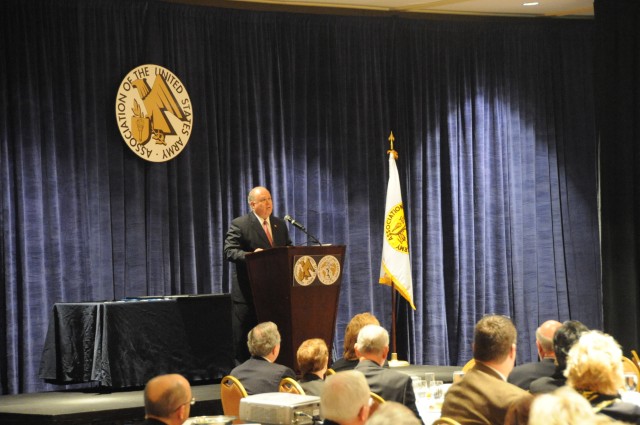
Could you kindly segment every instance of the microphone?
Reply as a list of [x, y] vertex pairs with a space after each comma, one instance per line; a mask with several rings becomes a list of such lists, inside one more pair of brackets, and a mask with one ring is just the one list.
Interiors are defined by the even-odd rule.
[[311, 239], [316, 243], [321, 246], [323, 244], [314, 236], [309, 233], [303, 225], [295, 220], [289, 215], [288, 214], [284, 216], [284, 220], [288, 221], [290, 223], [295, 227], [299, 229], [303, 232]]
[[300, 223], [295, 220], [289, 215], [285, 215], [283, 218], [294, 226], [306, 233], [306, 228]]

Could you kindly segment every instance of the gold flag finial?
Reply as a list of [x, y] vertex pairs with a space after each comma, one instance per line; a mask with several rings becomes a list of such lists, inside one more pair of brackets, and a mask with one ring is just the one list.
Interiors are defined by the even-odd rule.
[[394, 159], [398, 160], [398, 155], [396, 151], [394, 149], [394, 140], [395, 140], [392, 130], [388, 139], [390, 143], [390, 150], [387, 151], [387, 154], [391, 153], [394, 155]]

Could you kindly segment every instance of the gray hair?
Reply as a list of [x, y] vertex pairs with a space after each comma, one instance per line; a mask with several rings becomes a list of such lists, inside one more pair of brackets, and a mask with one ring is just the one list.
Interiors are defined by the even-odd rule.
[[371, 417], [367, 420], [366, 425], [386, 425], [390, 424], [397, 425], [422, 425], [422, 423], [408, 407], [398, 402], [392, 401], [387, 401], [379, 406]]
[[249, 193], [247, 197], [247, 200], [248, 204], [252, 204], [250, 203], [254, 201], [256, 191], [260, 189], [267, 190], [265, 187], [261, 186], [257, 186], [253, 188], [252, 188]]
[[389, 335], [385, 328], [378, 325], [366, 325], [359, 332], [356, 344], [356, 348], [362, 353], [380, 354], [389, 344]]
[[320, 414], [322, 418], [338, 422], [348, 421], [356, 419], [362, 407], [369, 404], [370, 394], [370, 389], [365, 377], [361, 372], [353, 370], [336, 373], [327, 377], [321, 393], [320, 408]]
[[543, 394], [535, 398], [531, 406], [529, 417], [529, 425], [560, 425], [571, 424], [592, 423], [595, 415], [588, 400], [569, 386], [563, 386], [551, 393]]
[[263, 357], [268, 355], [275, 347], [281, 343], [281, 338], [276, 324], [272, 322], [263, 322], [254, 327], [248, 334], [247, 345], [252, 356], [256, 356]]
[[150, 386], [153, 386], [159, 379], [163, 379], [170, 375], [162, 375], [152, 379], [145, 385], [144, 396], [145, 414], [152, 415], [161, 418], [166, 418], [170, 417], [172, 413], [180, 407], [180, 403], [187, 397], [187, 390], [181, 382], [177, 381], [173, 382], [161, 393], [157, 399], [152, 399], [150, 396]]

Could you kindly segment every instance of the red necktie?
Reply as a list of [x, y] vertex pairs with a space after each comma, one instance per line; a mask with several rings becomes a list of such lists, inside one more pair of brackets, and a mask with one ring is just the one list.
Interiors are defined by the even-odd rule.
[[266, 219], [263, 222], [263, 227], [271, 246], [273, 246], [273, 241], [272, 236], [269, 229], [269, 225]]

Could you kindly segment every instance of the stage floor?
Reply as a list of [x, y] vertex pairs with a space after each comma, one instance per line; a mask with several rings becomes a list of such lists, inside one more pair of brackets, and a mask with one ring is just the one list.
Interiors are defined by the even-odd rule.
[[[99, 392], [95, 389], [85, 390], [50, 392], [0, 396], [0, 425], [42, 425], [53, 424], [76, 425], [125, 425], [141, 423], [144, 417], [143, 389], [110, 391]], [[220, 384], [194, 384], [191, 389], [197, 401], [191, 410], [191, 416], [210, 416], [223, 414], [220, 398]], [[453, 371], [462, 369], [458, 366], [433, 366], [411, 365], [394, 369], [410, 375], [422, 375], [427, 372], [435, 372], [436, 379], [451, 383]]]
[[[40, 393], [0, 396], [0, 424], [5, 425], [81, 424], [112, 425], [120, 425], [141, 423], [144, 419], [143, 389], [137, 390], [112, 392], [68, 391]], [[219, 384], [192, 385], [193, 396], [198, 400], [191, 410], [191, 416], [206, 416], [222, 414]]]

